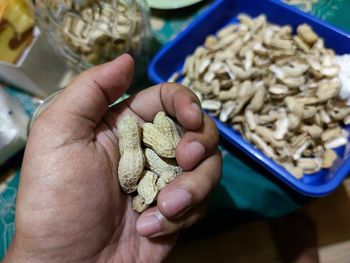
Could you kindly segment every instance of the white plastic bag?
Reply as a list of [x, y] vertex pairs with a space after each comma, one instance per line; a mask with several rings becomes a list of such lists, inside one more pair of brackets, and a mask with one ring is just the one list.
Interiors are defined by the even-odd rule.
[[4, 88], [0, 86], [0, 165], [24, 147], [27, 137], [27, 132], [29, 120], [29, 116], [25, 113], [20, 103], [13, 98], [8, 95], [4, 89]]

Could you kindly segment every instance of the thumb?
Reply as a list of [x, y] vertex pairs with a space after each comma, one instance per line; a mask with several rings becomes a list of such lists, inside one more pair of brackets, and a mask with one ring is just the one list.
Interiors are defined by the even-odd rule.
[[64, 120], [80, 118], [91, 121], [96, 125], [106, 113], [108, 109], [108, 106], [114, 102], [127, 90], [131, 83], [134, 69], [134, 62], [130, 55], [125, 54], [110, 62], [92, 68], [80, 74], [57, 98], [48, 109], [52, 118], [56, 117], [51, 115], [64, 114], [65, 116]]

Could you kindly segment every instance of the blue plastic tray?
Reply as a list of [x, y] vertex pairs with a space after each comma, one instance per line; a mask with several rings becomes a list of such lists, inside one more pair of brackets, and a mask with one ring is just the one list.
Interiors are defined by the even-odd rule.
[[[197, 18], [176, 38], [161, 49], [153, 59], [149, 66], [148, 71], [149, 77], [156, 83], [165, 82], [176, 71], [181, 69], [185, 60], [186, 56], [193, 53], [197, 46], [202, 45], [207, 35], [214, 33], [227, 24], [237, 22], [236, 15], [241, 12], [246, 13], [254, 17], [260, 14], [265, 13], [270, 22], [277, 24], [284, 25], [288, 24], [294, 27], [302, 23], [308, 23], [320, 36], [324, 38], [326, 47], [334, 49], [337, 54], [341, 54], [350, 53], [350, 36], [344, 32], [324, 22], [293, 7], [287, 5], [277, 0], [218, 0]], [[300, 180], [295, 178], [281, 166], [253, 146], [248, 142], [237, 132], [232, 129], [229, 125], [225, 124], [214, 118], [221, 135], [236, 147], [256, 161], [292, 188], [305, 195], [317, 197], [318, 196], [323, 196], [333, 191], [340, 184], [350, 171], [350, 143], [337, 149], [338, 158], [331, 169], [324, 169], [317, 173], [312, 175], [306, 175]]]

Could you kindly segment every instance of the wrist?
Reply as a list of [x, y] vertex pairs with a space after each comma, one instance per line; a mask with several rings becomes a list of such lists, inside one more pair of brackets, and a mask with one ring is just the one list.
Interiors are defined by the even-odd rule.
[[[8, 263], [21, 262], [22, 258], [20, 255], [20, 251], [18, 248], [17, 241], [16, 243], [16, 238], [15, 236], [9, 248], [6, 253], [4, 258], [3, 263]], [[22, 261], [25, 262], [27, 261]]]
[[34, 263], [32, 262], [38, 263], [45, 262], [49, 263], [50, 261], [42, 258], [32, 252], [28, 252], [30, 251], [24, 247], [26, 246], [21, 246], [20, 243], [16, 237], [17, 236], [15, 236], [4, 258], [3, 263], [20, 263], [18, 262], [25, 263], [29, 262]]
[[[47, 248], [37, 248], [32, 246], [32, 240], [29, 242], [23, 242], [23, 239], [15, 235], [15, 236], [1, 263], [59, 263], [68, 261], [69, 257], [72, 253], [65, 251], [57, 251], [53, 249]], [[74, 262], [95, 262], [92, 260], [77, 260]]]

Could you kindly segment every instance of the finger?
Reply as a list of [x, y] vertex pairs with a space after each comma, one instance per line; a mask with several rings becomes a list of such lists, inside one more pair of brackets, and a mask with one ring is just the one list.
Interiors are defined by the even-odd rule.
[[103, 115], [107, 112], [109, 104], [113, 103], [118, 98], [127, 90], [132, 80], [134, 64], [133, 63], [133, 59], [128, 55], [123, 55], [112, 61], [102, 65], [97, 66], [86, 71], [81, 74], [61, 93], [50, 107], [52, 112], [65, 114], [68, 118], [73, 117], [77, 117], [92, 121], [95, 125], [99, 122]]
[[198, 221], [203, 218], [206, 212], [207, 202], [205, 202], [198, 207], [194, 210], [180, 218], [176, 219], [168, 219], [161, 213], [157, 207], [150, 208], [140, 215], [137, 221], [136, 226], [137, 232], [141, 235], [147, 237], [158, 237], [176, 233], [182, 230], [191, 226]]
[[175, 218], [180, 216], [202, 203], [219, 182], [221, 175], [221, 155], [218, 150], [216, 153], [201, 163], [192, 171], [184, 172], [176, 177], [175, 180], [165, 187], [160, 193], [157, 200], [157, 206], [163, 215], [168, 218]]
[[147, 122], [151, 122], [158, 111], [164, 111], [175, 117], [184, 129], [189, 130], [195, 130], [201, 127], [203, 117], [202, 112], [199, 107], [200, 103], [196, 95], [187, 88], [175, 83], [163, 83], [144, 90], [136, 94], [124, 102], [130, 107], [130, 108], [144, 120]]
[[210, 117], [204, 114], [204, 116], [201, 128], [195, 131], [186, 131], [177, 146], [176, 153], [176, 158], [179, 165], [185, 170], [190, 170], [201, 161], [205, 159], [211, 155], [216, 151], [218, 142], [218, 132], [215, 124]]

